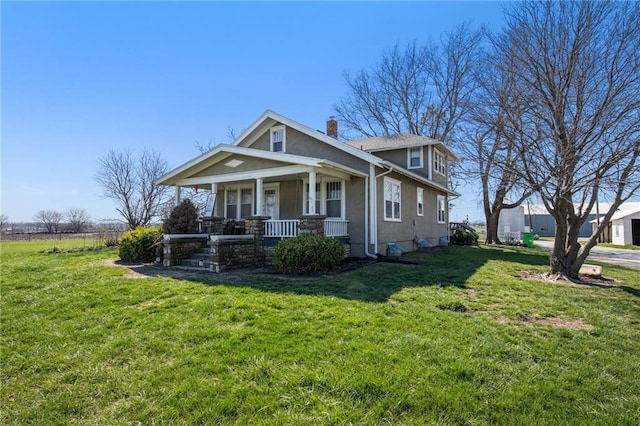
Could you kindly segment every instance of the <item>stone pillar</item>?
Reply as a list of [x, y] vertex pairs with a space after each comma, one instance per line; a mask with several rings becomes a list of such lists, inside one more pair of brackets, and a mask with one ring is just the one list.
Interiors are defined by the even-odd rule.
[[252, 234], [256, 236], [256, 240], [260, 240], [261, 241], [264, 235], [264, 221], [269, 220], [271, 216], [256, 215], [258, 216], [252, 216], [245, 219], [245, 234]]
[[324, 235], [324, 221], [327, 216], [325, 215], [305, 215], [300, 217], [299, 234], [311, 234]]
[[261, 216], [251, 216], [245, 220], [245, 230], [246, 234], [254, 234], [254, 244], [255, 256], [256, 260], [260, 265], [264, 265], [265, 259], [263, 245], [263, 241], [265, 229], [264, 221], [269, 220], [270, 216], [259, 215]]
[[208, 233], [214, 235], [223, 235], [224, 231], [224, 217], [213, 216], [211, 217], [203, 217], [202, 220], [203, 228], [203, 232]]

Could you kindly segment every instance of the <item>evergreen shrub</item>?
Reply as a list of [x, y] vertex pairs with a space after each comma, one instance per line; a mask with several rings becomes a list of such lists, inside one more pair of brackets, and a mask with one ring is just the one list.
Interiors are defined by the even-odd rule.
[[177, 234], [196, 233], [198, 230], [198, 222], [197, 224], [198, 214], [197, 209], [190, 199], [184, 199], [179, 205], [173, 208], [169, 216], [163, 223], [163, 232], [166, 234]]
[[451, 243], [458, 245], [470, 245], [477, 244], [478, 240], [478, 235], [466, 230], [456, 230], [451, 237]]
[[325, 273], [333, 271], [338, 267], [344, 257], [345, 253], [343, 245], [336, 239], [322, 235], [310, 234], [302, 234], [296, 237], [283, 240], [276, 244], [275, 248], [274, 266], [281, 272], [293, 275], [305, 275], [319, 273]]

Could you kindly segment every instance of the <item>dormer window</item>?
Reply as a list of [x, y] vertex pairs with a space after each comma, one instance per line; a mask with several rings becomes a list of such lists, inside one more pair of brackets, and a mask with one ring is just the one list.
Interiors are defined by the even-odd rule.
[[270, 133], [270, 144], [272, 152], [286, 152], [285, 126], [272, 127]]
[[417, 147], [415, 148], [408, 148], [408, 160], [407, 158], [408, 169], [414, 169], [423, 167], [423, 152], [422, 147]]

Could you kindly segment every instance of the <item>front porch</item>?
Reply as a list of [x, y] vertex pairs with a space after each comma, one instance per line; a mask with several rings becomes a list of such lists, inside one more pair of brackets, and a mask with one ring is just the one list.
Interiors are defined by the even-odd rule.
[[167, 267], [180, 267], [215, 272], [244, 267], [272, 265], [275, 244], [282, 239], [291, 238], [303, 233], [319, 234], [337, 238], [343, 243], [347, 256], [351, 255], [348, 234], [348, 220], [327, 219], [325, 215], [308, 215], [294, 220], [274, 220], [267, 216], [253, 216], [239, 221], [217, 217], [202, 218], [200, 234], [164, 235], [163, 240], [163, 265]]

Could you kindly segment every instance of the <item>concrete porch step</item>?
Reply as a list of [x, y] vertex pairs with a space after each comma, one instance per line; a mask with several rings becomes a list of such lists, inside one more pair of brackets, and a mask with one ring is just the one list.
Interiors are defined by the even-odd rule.
[[188, 266], [182, 265], [177, 265], [170, 267], [173, 269], [190, 272], [211, 272], [211, 270], [207, 267]]
[[207, 256], [207, 258], [195, 258], [191, 257], [189, 258], [181, 259], [178, 266], [197, 267], [202, 267], [207, 268], [209, 267], [211, 263]]

